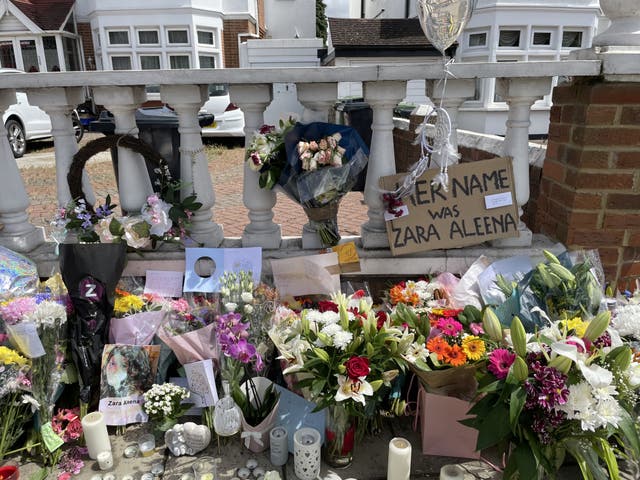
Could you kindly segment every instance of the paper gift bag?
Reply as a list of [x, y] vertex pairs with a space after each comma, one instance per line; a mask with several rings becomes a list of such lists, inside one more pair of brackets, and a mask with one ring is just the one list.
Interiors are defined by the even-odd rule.
[[109, 341], [113, 344], [144, 345], [150, 344], [155, 334], [162, 322], [165, 312], [161, 311], [150, 311], [134, 314], [121, 318], [112, 318], [110, 323], [109, 334]]
[[427, 393], [421, 385], [419, 392], [418, 403], [418, 413], [420, 422], [422, 443], [422, 451], [424, 455], [433, 455], [476, 459], [480, 457], [480, 452], [476, 452], [477, 430], [462, 425], [458, 421], [469, 417], [467, 413], [471, 407], [472, 403], [452, 397]]
[[212, 359], [217, 362], [219, 355], [215, 339], [215, 324], [213, 323], [200, 329], [179, 335], [171, 335], [162, 325], [158, 330], [157, 334], [159, 338], [171, 348], [175, 354], [179, 362], [183, 365], [207, 359]]

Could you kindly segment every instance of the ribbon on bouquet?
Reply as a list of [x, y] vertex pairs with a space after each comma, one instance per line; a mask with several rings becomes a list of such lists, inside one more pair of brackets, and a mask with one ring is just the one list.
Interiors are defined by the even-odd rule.
[[263, 440], [262, 442], [263, 433], [255, 431], [254, 432], [250, 431], [243, 431], [241, 434], [241, 439], [244, 439], [245, 448], [249, 448], [252, 439], [261, 447], [265, 446]]

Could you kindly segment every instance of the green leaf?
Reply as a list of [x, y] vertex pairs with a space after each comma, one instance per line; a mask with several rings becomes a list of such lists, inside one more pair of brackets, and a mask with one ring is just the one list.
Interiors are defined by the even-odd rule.
[[622, 409], [620, 416], [622, 417], [618, 424], [624, 438], [625, 449], [630, 447], [633, 451], [633, 457], [638, 458], [640, 457], [640, 438], [635, 423], [629, 413], [626, 410]]
[[124, 235], [124, 229], [121, 223], [115, 218], [113, 218], [109, 224], [109, 230], [112, 235], [115, 236], [119, 237]]
[[526, 401], [526, 391], [521, 387], [517, 387], [511, 394], [509, 405], [509, 417], [511, 428], [515, 435], [519, 421], [519, 418]]
[[596, 448], [598, 452], [600, 457], [604, 460], [607, 465], [608, 472], [611, 479], [615, 479], [619, 478], [619, 471], [617, 461], [615, 455], [611, 446], [606, 439], [596, 437], [592, 440], [596, 444]]
[[509, 437], [511, 433], [509, 418], [509, 412], [507, 408], [504, 404], [498, 404], [491, 410], [487, 414], [482, 422], [481, 427], [479, 431], [476, 450], [481, 450], [498, 444]]
[[519, 474], [519, 480], [537, 480], [538, 474], [537, 461], [532, 451], [527, 444], [522, 443], [517, 446], [512, 454], [515, 458]]

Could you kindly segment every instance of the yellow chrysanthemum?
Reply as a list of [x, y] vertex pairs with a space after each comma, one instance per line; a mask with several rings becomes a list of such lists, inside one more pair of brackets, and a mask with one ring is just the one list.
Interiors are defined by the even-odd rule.
[[477, 336], [469, 335], [462, 340], [462, 350], [466, 355], [468, 359], [473, 360], [478, 360], [482, 357], [486, 350], [485, 342]]
[[588, 323], [583, 321], [580, 317], [576, 317], [569, 320], [564, 320], [564, 325], [568, 330], [573, 330], [578, 337], [583, 337], [586, 331]]
[[114, 306], [114, 312], [117, 314], [133, 313], [139, 311], [144, 307], [144, 303], [143, 299], [136, 295], [129, 295], [125, 296], [116, 298]]
[[25, 365], [27, 362], [26, 358], [20, 355], [19, 353], [12, 349], [4, 346], [0, 346], [0, 363], [6, 365], [12, 364], [21, 365]]

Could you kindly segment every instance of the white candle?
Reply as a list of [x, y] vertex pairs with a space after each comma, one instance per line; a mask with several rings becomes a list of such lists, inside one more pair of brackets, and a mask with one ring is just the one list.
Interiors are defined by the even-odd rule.
[[288, 460], [288, 438], [287, 431], [284, 427], [280, 426], [272, 429], [270, 433], [270, 457], [271, 463], [275, 466], [282, 466], [286, 464]]
[[101, 452], [111, 451], [111, 446], [105, 421], [101, 412], [93, 412], [86, 415], [81, 421], [84, 436], [89, 455], [91, 459], [97, 459], [97, 455]]
[[97, 459], [100, 470], [110, 470], [113, 466], [113, 457], [111, 451], [104, 451], [97, 454]]
[[411, 466], [411, 454], [412, 450], [410, 442], [403, 438], [395, 437], [389, 443], [387, 480], [407, 480], [410, 478]]
[[321, 461], [320, 457], [321, 451], [321, 437], [320, 432], [312, 428], [303, 428], [296, 431], [294, 435], [294, 470], [297, 477], [301, 480], [315, 480], [320, 474]]

